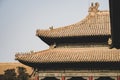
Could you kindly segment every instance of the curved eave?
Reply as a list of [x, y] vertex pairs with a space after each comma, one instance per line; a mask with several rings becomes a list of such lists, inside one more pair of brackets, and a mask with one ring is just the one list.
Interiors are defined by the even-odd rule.
[[103, 12], [105, 11], [100, 11], [94, 14], [95, 15], [90, 14], [84, 19], [81, 21], [77, 23], [67, 26], [59, 28], [46, 30], [39, 30], [39, 28], [36, 32], [36, 35], [41, 38], [45, 37], [43, 38], [47, 39], [48, 38], [54, 39], [52, 38], [59, 38], [57, 39], [63, 38], [67, 38], [71, 37], [72, 38], [77, 37], [92, 36], [90, 37], [97, 36], [104, 36], [109, 35], [107, 36], [111, 35], [110, 22], [109, 12], [107, 11]]
[[77, 37], [90, 36], [95, 36], [104, 35], [102, 36], [107, 35], [111, 35], [110, 28], [104, 27], [107, 28], [107, 29], [102, 28], [104, 29], [100, 28], [102, 29], [95, 27], [97, 29], [90, 28], [92, 29], [85, 28], [87, 29], [82, 29], [82, 28], [74, 30], [70, 29], [72, 30], [67, 29], [69, 30], [64, 29], [62, 30], [57, 29], [59, 30], [55, 29], [57, 30], [37, 30], [36, 32], [36, 36], [41, 37], [45, 37], [58, 38], [71, 37]]
[[108, 39], [112, 36], [110, 35], [94, 35], [92, 36], [81, 36], [67, 37], [49, 37], [39, 36], [40, 39], [49, 45], [57, 44], [55, 45], [64, 44], [70, 44], [73, 43], [71, 44], [78, 43], [87, 43], [85, 44], [90, 43], [103, 43], [108, 44], [107, 41], [108, 43]]
[[35, 63], [31, 62], [29, 63], [25, 61], [20, 61], [22, 60], [18, 61], [28, 66], [35, 68], [39, 70], [68, 70], [66, 69], [71, 70], [69, 69], [74, 70], [79, 70], [77, 69], [82, 70], [120, 70], [120, 62], [118, 61], [116, 61], [118, 62], [114, 61], [110, 62], [112, 61], [108, 62], [110, 61], [106, 62], [99, 62], [95, 61], [91, 62], [62, 62], [48, 63]]
[[50, 49], [43, 51], [38, 52], [36, 53], [24, 55], [20, 55], [16, 56], [16, 60], [27, 63], [30, 64], [28, 63], [35, 64], [39, 64], [37, 65], [41, 64], [58, 63], [77, 63], [92, 62], [120, 62], [120, 50], [118, 49], [110, 49], [102, 47], [100, 48], [60, 48]]

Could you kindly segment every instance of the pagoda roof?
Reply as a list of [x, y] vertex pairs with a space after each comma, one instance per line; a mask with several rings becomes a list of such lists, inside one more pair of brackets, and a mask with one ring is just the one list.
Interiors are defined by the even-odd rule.
[[[36, 35], [40, 37], [43, 41], [49, 44], [53, 43], [51, 44], [54, 44], [50, 46], [53, 46], [52, 48], [45, 50], [37, 52], [32, 52], [29, 54], [16, 54], [16, 60], [17, 60], [27, 65], [32, 64], [32, 67], [34, 67], [33, 63], [38, 65], [43, 64], [43, 65], [47, 63], [76, 63], [93, 62], [106, 62], [104, 63], [113, 62], [120, 62], [120, 50], [118, 49], [110, 49], [107, 47], [87, 47], [81, 48], [79, 47], [75, 48], [75, 47], [70, 48], [54, 47], [56, 45], [58, 45], [54, 42], [60, 43], [58, 44], [65, 43], [66, 43], [66, 41], [70, 43], [80, 42], [80, 40], [82, 40], [84, 41], [84, 39], [89, 40], [93, 41], [94, 42], [92, 39], [96, 39], [97, 40], [96, 43], [100, 38], [100, 43], [101, 41], [101, 40], [106, 41], [107, 41], [111, 34], [110, 25], [110, 20], [109, 11], [101, 11], [97, 9], [98, 8], [98, 4], [96, 4], [96, 6], [92, 6], [90, 7], [88, 16], [86, 18], [79, 22], [71, 25], [59, 28], [53, 29], [53, 28], [46, 30], [38, 30], [36, 31]], [[79, 39], [81, 38], [85, 38], [83, 39]], [[89, 38], [89, 39], [86, 38], [90, 37]], [[106, 38], [105, 39], [105, 40], [102, 39]], [[74, 41], [69, 41], [72, 40]], [[96, 7], [94, 8], [92, 7]]]
[[88, 16], [82, 20], [74, 24], [58, 28], [54, 29], [53, 28], [46, 30], [42, 30], [38, 29], [36, 32], [36, 35], [40, 37], [47, 37], [54, 38], [69, 37], [75, 37], [86, 36], [90, 36], [105, 35], [111, 35], [110, 26], [110, 20], [109, 11], [103, 11], [97, 10], [99, 11], [95, 11], [89, 12]]
[[67, 63], [82, 62], [120, 62], [120, 50], [118, 49], [110, 49], [107, 47], [95, 47], [93, 48], [55, 48], [42, 51], [36, 52], [34, 52], [30, 54], [16, 54], [16, 60], [20, 61], [21, 62], [25, 62], [29, 64], [30, 63], [35, 63], [39, 64], [46, 63], [65, 63], [69, 62]]

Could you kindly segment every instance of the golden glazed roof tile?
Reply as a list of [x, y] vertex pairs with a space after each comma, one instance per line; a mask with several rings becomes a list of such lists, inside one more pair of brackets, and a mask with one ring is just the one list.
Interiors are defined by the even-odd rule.
[[100, 48], [58, 48], [50, 49], [38, 52], [37, 52], [30, 54], [17, 54], [16, 57], [17, 60], [26, 62], [31, 63], [54, 63], [59, 62], [57, 63], [62, 62], [119, 62], [120, 60], [120, 50], [118, 49], [109, 49], [106, 47], [102, 47]]
[[110, 32], [110, 20], [109, 11], [97, 11], [96, 13], [94, 12], [90, 12], [88, 16], [86, 18], [79, 22], [71, 25], [59, 28], [48, 30], [37, 30], [36, 33], [37, 36], [48, 37], [67, 37], [82, 36], [87, 36], [102, 35], [108, 35], [112, 34]]

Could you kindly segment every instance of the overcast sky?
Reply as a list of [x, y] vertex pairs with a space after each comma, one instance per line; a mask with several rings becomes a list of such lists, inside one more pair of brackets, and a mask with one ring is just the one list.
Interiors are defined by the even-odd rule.
[[109, 7], [108, 0], [0, 0], [0, 62], [13, 62], [15, 61], [14, 58], [16, 52], [28, 52], [32, 50], [35, 51], [40, 51], [46, 49], [48, 49], [48, 46], [43, 42], [36, 36], [35, 36], [37, 28], [38, 29], [47, 29], [51, 26], [54, 26], [54, 28], [72, 24], [77, 22], [83, 19], [88, 13], [88, 9], [92, 1], [93, 2], [99, 2], [100, 4], [99, 10], [109, 10]]

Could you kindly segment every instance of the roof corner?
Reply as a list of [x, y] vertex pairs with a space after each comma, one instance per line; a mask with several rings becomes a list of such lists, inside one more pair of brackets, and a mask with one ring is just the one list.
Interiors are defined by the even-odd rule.
[[99, 8], [98, 10], [99, 6], [99, 3], [98, 2], [94, 3], [92, 2], [90, 7], [89, 8], [88, 12], [90, 13], [88, 14], [94, 14], [98, 12], [99, 12]]
[[36, 36], [39, 36], [39, 31], [41, 30], [37, 29], [36, 32]]

